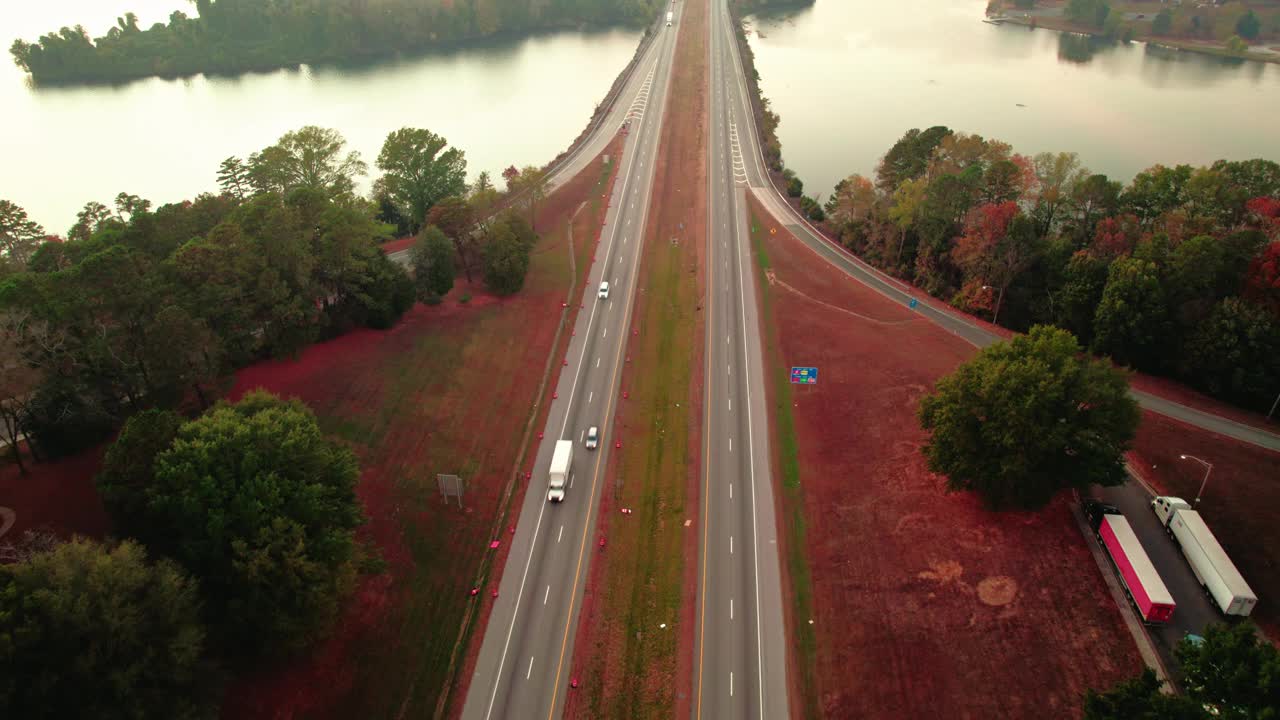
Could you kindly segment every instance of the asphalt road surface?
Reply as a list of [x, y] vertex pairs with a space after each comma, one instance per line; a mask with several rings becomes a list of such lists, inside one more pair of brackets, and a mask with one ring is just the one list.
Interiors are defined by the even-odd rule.
[[[752, 159], [744, 156], [739, 124], [747, 115], [732, 28], [724, 0], [711, 0], [709, 47], [708, 250], [706, 313], [706, 415], [704, 419], [703, 516], [700, 546], [693, 713], [695, 718], [784, 718], [788, 716], [786, 649], [765, 394], [765, 379], [746, 193]], [[756, 181], [764, 177], [756, 166]]]
[[[590, 267], [583, 308], [574, 327], [565, 368], [555, 389], [545, 432], [521, 508], [516, 532], [463, 710], [464, 720], [558, 718], [563, 712], [575, 631], [590, 560], [595, 553], [609, 551], [597, 545], [594, 530], [608, 456], [618, 438], [611, 437], [640, 256], [678, 24], [662, 28], [629, 86], [635, 94], [620, 97], [614, 121], [601, 125], [604, 141], [594, 138], [586, 147], [603, 146], [630, 112], [630, 126], [596, 259]], [[569, 487], [564, 501], [553, 505], [546, 500], [548, 470], [554, 444], [560, 438], [575, 442]], [[600, 449], [588, 452], [582, 442], [589, 426], [601, 427]], [[609, 298], [599, 299], [596, 291], [602, 279], [611, 283]]]
[[[1202, 589], [1174, 540], [1165, 532], [1150, 506], [1151, 495], [1141, 483], [1131, 480], [1123, 486], [1111, 488], [1097, 488], [1095, 496], [1117, 507], [1125, 516], [1174, 599], [1176, 607], [1171, 621], [1161, 627], [1148, 628], [1148, 633], [1168, 669], [1177, 677], [1176, 661], [1171, 651], [1187, 633], [1202, 635], [1206, 626], [1223, 620], [1222, 614]], [[1212, 509], [1202, 508], [1208, 522], [1212, 523]], [[1109, 566], [1107, 571], [1114, 572], [1114, 568]]]
[[[653, 69], [657, 57], [664, 52], [673, 52], [674, 45], [664, 51], [666, 37], [675, 35], [669, 32], [660, 32], [645, 50], [605, 117], [585, 140], [551, 169], [544, 190], [547, 195], [574, 177], [604, 150], [627, 118], [643, 114], [647, 101], [646, 82], [649, 70]], [[403, 265], [410, 263], [410, 249], [405, 249], [389, 254], [389, 258]]]

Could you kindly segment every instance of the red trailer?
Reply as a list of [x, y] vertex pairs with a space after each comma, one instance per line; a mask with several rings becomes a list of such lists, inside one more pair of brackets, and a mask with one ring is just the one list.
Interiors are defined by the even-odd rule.
[[1152, 624], [1167, 622], [1172, 616], [1175, 609], [1175, 602], [1125, 518], [1117, 514], [1103, 514], [1100, 519], [1097, 530], [1099, 539], [1111, 558], [1120, 575], [1130, 597], [1145, 622]]

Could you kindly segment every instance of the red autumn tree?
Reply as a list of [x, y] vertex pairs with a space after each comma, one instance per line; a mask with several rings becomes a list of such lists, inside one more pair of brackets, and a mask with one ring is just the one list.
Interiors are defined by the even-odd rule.
[[1105, 218], [1097, 223], [1092, 241], [1089, 248], [1090, 254], [1103, 259], [1112, 260], [1118, 257], [1130, 255], [1140, 237], [1140, 221], [1135, 215], [1127, 214], [1121, 216]]
[[1245, 278], [1245, 298], [1269, 308], [1280, 319], [1280, 240], [1269, 244], [1251, 263]]
[[1246, 204], [1246, 209], [1253, 224], [1273, 241], [1280, 241], [1280, 199], [1269, 197], [1259, 197], [1249, 200]]
[[1033, 254], [1025, 238], [1011, 233], [1020, 212], [1017, 202], [1010, 201], [996, 204], [984, 204], [972, 210], [966, 217], [964, 235], [957, 239], [951, 253], [952, 262], [965, 273], [965, 291], [960, 299], [965, 306], [976, 309], [987, 304], [976, 302], [977, 296], [984, 291], [996, 294], [992, 321], [997, 322], [1003, 293], [1027, 264]]

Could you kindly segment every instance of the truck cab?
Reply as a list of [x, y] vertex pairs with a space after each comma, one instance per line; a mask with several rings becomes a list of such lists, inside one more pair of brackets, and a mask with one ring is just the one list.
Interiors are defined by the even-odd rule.
[[1177, 510], [1190, 510], [1191, 506], [1181, 498], [1169, 496], [1157, 496], [1150, 502], [1153, 510], [1163, 526], [1168, 527], [1170, 521]]

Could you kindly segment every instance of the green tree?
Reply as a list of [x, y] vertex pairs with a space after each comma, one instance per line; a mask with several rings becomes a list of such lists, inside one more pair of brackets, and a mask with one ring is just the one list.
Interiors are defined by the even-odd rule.
[[1261, 21], [1251, 8], [1244, 15], [1240, 16], [1235, 25], [1236, 34], [1241, 38], [1249, 40], [1253, 40], [1257, 38], [1261, 30]]
[[6, 257], [20, 267], [24, 267], [45, 236], [44, 229], [37, 223], [29, 219], [25, 210], [10, 201], [0, 199], [0, 254]]
[[548, 177], [546, 171], [535, 166], [525, 166], [515, 178], [515, 185], [516, 191], [523, 194], [523, 200], [529, 209], [528, 221], [531, 227], [536, 225], [536, 216], [538, 205], [545, 196]]
[[76, 222], [66, 235], [69, 240], [86, 240], [100, 229], [112, 222], [113, 216], [109, 208], [99, 202], [91, 201], [78, 213]]
[[252, 656], [296, 651], [315, 638], [335, 618], [339, 599], [350, 589], [354, 576], [354, 531], [364, 520], [353, 490], [358, 474], [356, 458], [349, 448], [323, 438], [314, 415], [300, 401], [282, 401], [264, 392], [254, 392], [235, 404], [220, 404], [200, 418], [181, 427], [171, 445], [154, 459], [152, 481], [145, 491], [145, 517], [128, 522], [169, 530], [147, 541], [154, 551], [179, 561], [201, 581], [207, 616], [229, 651]]
[[1236, 624], [1213, 624], [1206, 628], [1202, 642], [1182, 641], [1175, 651], [1185, 675], [1184, 683], [1188, 696], [1196, 702], [1214, 708], [1213, 716], [1230, 720], [1267, 720], [1280, 716], [1280, 652], [1271, 644], [1258, 638], [1255, 627], [1248, 621]]
[[147, 510], [148, 503], [147, 494], [155, 485], [154, 466], [156, 457], [170, 447], [183, 423], [182, 417], [175, 412], [158, 409], [147, 409], [130, 417], [116, 440], [107, 451], [102, 468], [95, 480], [109, 514], [113, 518], [116, 531], [149, 544], [161, 540], [170, 529], [166, 526], [152, 526], [147, 523], [152, 519]]
[[1238, 35], [1232, 35], [1226, 42], [1224, 48], [1230, 53], [1242, 56], [1248, 53], [1248, 43]]
[[472, 282], [473, 251], [472, 232], [477, 210], [466, 199], [456, 196], [443, 198], [433, 206], [427, 217], [427, 224], [438, 227], [454, 245], [458, 260], [462, 267], [468, 282]]
[[1093, 350], [1112, 357], [1121, 364], [1147, 369], [1157, 369], [1166, 358], [1167, 342], [1171, 329], [1167, 313], [1166, 296], [1155, 263], [1135, 257], [1118, 259], [1110, 266], [1107, 282], [1095, 314]]
[[10, 716], [33, 720], [84, 717], [126, 720], [216, 718], [210, 668], [203, 658], [205, 634], [200, 622], [197, 585], [169, 560], [148, 563], [142, 547], [127, 541], [111, 549], [85, 540], [75, 540], [11, 565], [0, 566], [0, 704]]
[[1161, 682], [1150, 668], [1146, 668], [1139, 677], [1123, 681], [1106, 693], [1098, 693], [1091, 689], [1087, 691], [1084, 703], [1084, 720], [1208, 720], [1209, 716], [1195, 701], [1183, 696], [1161, 692]]
[[485, 281], [490, 290], [498, 295], [510, 295], [519, 291], [523, 286], [530, 262], [530, 248], [516, 233], [509, 222], [495, 222], [488, 231], [486, 241], [482, 248], [482, 268]]
[[306, 126], [301, 129], [284, 134], [276, 144], [250, 156], [248, 164], [249, 181], [258, 193], [277, 192], [285, 194], [300, 187], [321, 191], [328, 198], [344, 197], [354, 193], [354, 177], [366, 175], [367, 167], [356, 151], [344, 152], [346, 141], [338, 131], [314, 126]]
[[445, 197], [459, 195], [465, 192], [466, 162], [464, 152], [456, 148], [446, 148], [448, 141], [428, 130], [416, 128], [403, 128], [388, 134], [377, 160], [377, 166], [384, 172], [383, 183], [390, 197], [413, 221], [415, 230], [423, 224], [431, 207]]
[[1041, 508], [1062, 488], [1087, 488], [1090, 484], [1117, 485], [1125, 480], [1123, 458], [1139, 422], [1138, 406], [1128, 394], [1127, 377], [1104, 360], [1087, 357], [1068, 331], [1036, 325], [1029, 334], [990, 346], [938, 382], [934, 392], [923, 399], [919, 413], [922, 426], [933, 433], [923, 450], [931, 471], [946, 475], [949, 491], [976, 491], [988, 505], [998, 508]]
[[916, 128], [907, 131], [888, 151], [877, 167], [876, 184], [880, 191], [887, 194], [895, 191], [904, 181], [917, 178], [924, 174], [934, 151], [944, 138], [953, 133], [949, 128], [942, 126], [934, 126], [922, 131]]
[[1213, 308], [1207, 319], [1196, 326], [1181, 355], [1184, 375], [1191, 383], [1220, 398], [1265, 412], [1274, 398], [1280, 393], [1280, 322], [1264, 309], [1233, 297], [1224, 299]]
[[1172, 30], [1173, 20], [1173, 15], [1171, 11], [1167, 9], [1162, 9], [1155, 17], [1152, 23], [1152, 31], [1154, 35], [1161, 36], [1168, 36]]
[[251, 192], [250, 176], [249, 169], [239, 157], [231, 156], [221, 162], [217, 176], [218, 182], [222, 192], [242, 201]]
[[418, 299], [424, 302], [437, 302], [452, 289], [455, 281], [454, 249], [448, 239], [440, 229], [432, 225], [424, 228], [411, 252], [411, 262]]
[[1086, 251], [1081, 251], [1074, 254], [1068, 262], [1063, 274], [1063, 282], [1053, 299], [1054, 324], [1070, 331], [1086, 344], [1090, 343], [1093, 337], [1093, 324], [1096, 311], [1107, 282], [1108, 262]]

